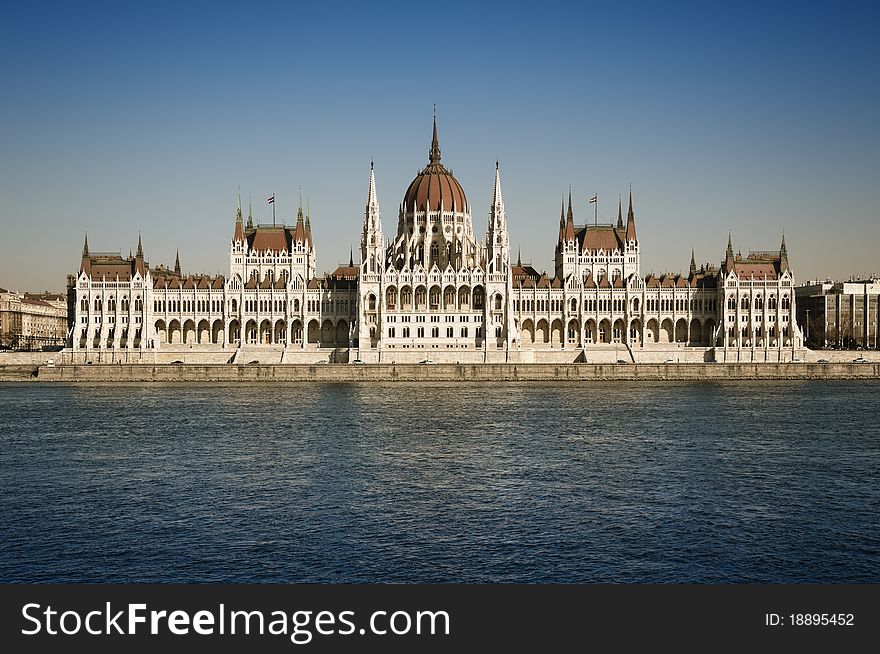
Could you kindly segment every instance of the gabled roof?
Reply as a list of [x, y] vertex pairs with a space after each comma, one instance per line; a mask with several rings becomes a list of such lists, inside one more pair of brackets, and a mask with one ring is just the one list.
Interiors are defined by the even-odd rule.
[[620, 229], [610, 225], [586, 225], [578, 229], [576, 239], [580, 247], [581, 251], [594, 252], [601, 250], [608, 252], [616, 250], [624, 250], [626, 234], [624, 229]]

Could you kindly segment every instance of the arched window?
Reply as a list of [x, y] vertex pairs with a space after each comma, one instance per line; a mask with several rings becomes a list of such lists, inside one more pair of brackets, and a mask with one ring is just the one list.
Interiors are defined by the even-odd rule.
[[790, 299], [788, 295], [783, 295], [782, 298], [781, 302], [781, 306], [782, 310], [790, 310]]
[[96, 297], [94, 301], [94, 310], [99, 313], [102, 309], [102, 304], [101, 299], [100, 297]]
[[741, 310], [748, 310], [749, 308], [749, 299], [747, 296], [743, 296], [741, 300]]
[[572, 312], [576, 312], [577, 310], [577, 299], [573, 298], [570, 301], [570, 311]]
[[373, 311], [375, 311], [376, 307], [376, 297], [372, 293], [368, 295], [368, 310]]
[[730, 295], [728, 299], [728, 301], [727, 306], [728, 310], [733, 311], [736, 309], [736, 301], [734, 296]]
[[767, 304], [767, 308], [770, 310], [775, 310], [777, 307], [777, 303], [776, 299], [774, 295], [770, 295], [768, 298]]
[[88, 308], [88, 303], [86, 298], [81, 298], [80, 308], [82, 312], [87, 312]]
[[764, 306], [763, 296], [759, 295], [755, 297], [755, 309], [758, 310], [763, 310]]
[[473, 310], [482, 310], [484, 305], [484, 293], [483, 289], [478, 287], [474, 289], [473, 296]]

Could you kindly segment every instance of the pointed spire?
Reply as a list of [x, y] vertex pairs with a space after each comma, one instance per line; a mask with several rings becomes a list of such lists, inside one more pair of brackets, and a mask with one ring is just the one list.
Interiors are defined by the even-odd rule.
[[429, 154], [429, 160], [431, 164], [439, 164], [441, 159], [441, 153], [438, 138], [436, 115], [436, 105], [434, 106], [433, 135], [431, 147]]
[[623, 228], [622, 211], [622, 201], [620, 197], [619, 199], [618, 211], [617, 226], [619, 228]]
[[82, 256], [83, 258], [87, 258], [90, 256], [89, 253], [89, 249], [87, 236], [87, 232], [86, 231], [85, 236], [83, 249]]
[[517, 265], [518, 267], [522, 267], [521, 254], [521, 248], [518, 248], [518, 252]]
[[568, 205], [565, 229], [565, 241], [575, 241], [575, 235], [572, 202], [571, 188], [569, 188]]
[[253, 220], [251, 199], [249, 197], [249, 210], [247, 224], [247, 229], [250, 230], [254, 229]]
[[310, 219], [310, 204], [309, 199], [307, 196], [306, 205], [306, 215], [305, 226], [307, 230], [311, 230]]
[[137, 248], [136, 256], [142, 259], [143, 257], [143, 252], [140, 232], [139, 232]]
[[378, 210], [378, 202], [376, 188], [374, 169], [374, 162], [371, 158], [370, 178], [369, 185], [367, 207], [368, 209], [374, 207]]
[[174, 269], [175, 275], [180, 276], [181, 276], [181, 269], [179, 255], [179, 249], [178, 251], [177, 249]]
[[628, 209], [626, 231], [626, 238], [627, 242], [635, 242], [637, 239], [636, 234], [631, 185], [629, 190]]
[[694, 249], [692, 246], [692, 253], [689, 272], [691, 277], [695, 276], [696, 272], [695, 254]]
[[785, 241], [785, 236], [783, 230], [782, 239], [780, 254], [780, 270], [790, 270], [788, 259], [787, 249]]
[[734, 255], [732, 245], [732, 241], [731, 234], [729, 231], [729, 234], [726, 254], [726, 258], [731, 259], [733, 259]]
[[236, 222], [241, 222], [242, 220], [241, 196], [239, 191], [237, 198]]
[[500, 170], [499, 163], [496, 159], [496, 167], [494, 184], [493, 195], [493, 207], [503, 207], [503, 203], [500, 179]]
[[353, 267], [354, 266], [353, 261], [353, 248], [354, 247], [350, 248], [350, 256], [349, 267]]

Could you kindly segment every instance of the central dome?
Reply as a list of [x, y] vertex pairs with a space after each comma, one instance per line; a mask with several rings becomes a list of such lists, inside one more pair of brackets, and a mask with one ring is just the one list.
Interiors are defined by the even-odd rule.
[[465, 194], [461, 186], [451, 171], [447, 170], [440, 162], [441, 157], [437, 134], [436, 118], [435, 116], [433, 130], [433, 138], [429, 156], [429, 164], [416, 176], [407, 189], [403, 202], [403, 211], [423, 212], [427, 211], [434, 212], [441, 210], [441, 204], [444, 211], [454, 211], [458, 213], [467, 213], [467, 202]]

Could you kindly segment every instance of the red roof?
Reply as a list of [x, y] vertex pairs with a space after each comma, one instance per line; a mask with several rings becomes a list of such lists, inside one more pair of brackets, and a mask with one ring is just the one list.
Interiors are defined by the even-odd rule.
[[587, 225], [579, 229], [577, 237], [581, 251], [595, 252], [599, 250], [609, 251], [620, 250], [624, 250], [625, 236], [625, 231], [609, 225], [605, 225], [593, 226]]

